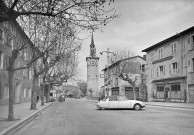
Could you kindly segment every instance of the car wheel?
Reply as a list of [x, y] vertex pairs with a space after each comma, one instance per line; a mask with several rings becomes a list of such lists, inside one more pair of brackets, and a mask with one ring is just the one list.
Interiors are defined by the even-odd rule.
[[135, 104], [134, 107], [135, 110], [140, 110], [141, 108], [140, 104]]

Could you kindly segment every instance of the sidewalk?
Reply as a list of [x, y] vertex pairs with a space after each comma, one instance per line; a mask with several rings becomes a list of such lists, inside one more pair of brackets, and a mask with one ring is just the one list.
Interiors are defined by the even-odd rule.
[[146, 102], [144, 103], [148, 106], [157, 106], [164, 107], [179, 108], [190, 109], [194, 109], [194, 103], [179, 103], [165, 102]]
[[39, 115], [40, 112], [44, 109], [50, 105], [52, 104], [50, 103], [45, 103], [45, 105], [43, 106], [40, 105], [40, 101], [37, 105], [37, 110], [30, 110], [30, 102], [26, 103], [14, 104], [14, 121], [7, 121], [8, 115], [8, 105], [4, 106], [0, 106], [0, 135], [5, 135], [10, 132], [14, 132], [12, 131], [16, 130], [23, 125], [27, 123], [34, 118]]

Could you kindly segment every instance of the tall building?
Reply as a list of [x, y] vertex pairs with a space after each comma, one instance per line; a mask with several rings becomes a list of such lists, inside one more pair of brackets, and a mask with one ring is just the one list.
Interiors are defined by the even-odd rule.
[[166, 39], [147, 48], [142, 51], [146, 53], [147, 69], [147, 73], [148, 77], [147, 80], [148, 92], [148, 96], [150, 100], [154, 100], [172, 102], [194, 102], [194, 27], [191, 27]]
[[87, 89], [87, 94], [88, 96], [97, 97], [99, 96], [98, 81], [99, 83], [98, 67], [98, 65], [99, 57], [96, 57], [96, 49], [94, 44], [93, 33], [92, 34], [91, 38], [90, 51], [90, 56], [88, 57], [86, 57], [87, 65], [87, 86], [88, 84]]
[[[8, 71], [6, 70], [9, 66], [9, 61], [12, 51], [16, 48], [25, 44], [26, 48], [20, 51], [19, 55], [15, 61], [15, 67], [21, 67], [21, 66], [26, 64], [27, 62], [31, 57], [32, 56], [30, 46], [32, 43], [28, 36], [25, 33], [20, 26], [16, 21], [6, 21], [2, 23], [0, 23], [0, 105], [4, 105], [8, 104], [9, 100], [9, 90]], [[33, 69], [31, 68], [15, 71], [14, 80], [14, 103], [30, 102], [31, 97], [32, 81]]]

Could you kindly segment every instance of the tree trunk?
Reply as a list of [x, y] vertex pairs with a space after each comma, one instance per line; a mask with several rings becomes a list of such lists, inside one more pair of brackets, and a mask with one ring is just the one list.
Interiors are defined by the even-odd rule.
[[37, 88], [38, 80], [38, 76], [35, 76], [34, 74], [33, 81], [33, 85], [31, 95], [31, 110], [36, 110], [36, 106], [37, 96]]
[[8, 115], [8, 119], [9, 121], [13, 121], [14, 119], [14, 108], [13, 110], [14, 101], [15, 97], [14, 99], [14, 87], [13, 89], [14, 85], [13, 87], [14, 79], [14, 72], [12, 71], [7, 72], [9, 73], [9, 110], [7, 111], [9, 111]]
[[46, 99], [46, 103], [49, 103], [50, 97], [50, 88], [48, 84], [47, 87], [44, 88], [47, 88]]
[[136, 97], [135, 86], [132, 86], [134, 95], [134, 100], [136, 100]]
[[41, 105], [44, 106], [45, 104], [44, 97], [45, 85], [43, 84], [41, 88]]

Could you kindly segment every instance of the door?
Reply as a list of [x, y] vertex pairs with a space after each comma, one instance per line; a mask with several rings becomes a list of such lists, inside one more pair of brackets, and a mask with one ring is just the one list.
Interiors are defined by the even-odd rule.
[[108, 107], [111, 108], [118, 108], [118, 103], [117, 96], [111, 96], [110, 98], [109, 96]]
[[124, 96], [120, 96], [116, 99], [118, 99], [118, 104], [119, 108], [131, 108], [131, 104], [130, 100], [129, 100]]
[[16, 83], [15, 92], [15, 103], [20, 103], [20, 96], [21, 84], [20, 83]]

